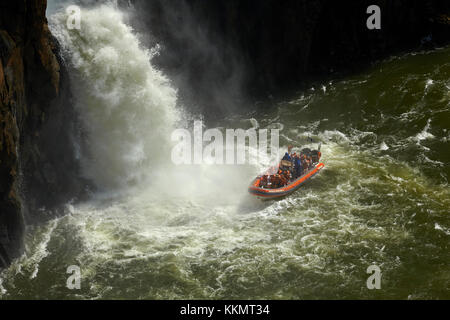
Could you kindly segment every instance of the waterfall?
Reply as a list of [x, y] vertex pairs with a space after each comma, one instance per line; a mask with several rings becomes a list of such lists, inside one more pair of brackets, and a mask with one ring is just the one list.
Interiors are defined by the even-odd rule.
[[68, 29], [67, 24], [67, 15], [63, 9], [50, 17], [50, 28], [62, 47], [64, 57], [69, 68], [76, 105], [86, 137], [82, 144], [82, 170], [85, 177], [91, 180], [101, 189], [110, 189], [138, 183], [146, 178], [149, 172], [169, 154], [170, 135], [177, 117], [176, 112], [177, 93], [165, 75], [153, 66], [151, 60], [158, 52], [156, 47], [149, 50], [143, 47], [133, 29], [125, 23], [126, 15], [112, 3], [81, 10], [80, 29]]

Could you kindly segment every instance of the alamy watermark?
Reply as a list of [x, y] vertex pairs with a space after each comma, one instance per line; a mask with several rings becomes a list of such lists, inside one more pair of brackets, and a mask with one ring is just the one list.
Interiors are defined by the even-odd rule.
[[371, 274], [368, 278], [366, 282], [367, 288], [370, 290], [377, 289], [381, 289], [381, 270], [379, 266], [375, 265], [372, 265], [367, 268], [366, 273]]
[[177, 129], [172, 132], [171, 138], [173, 142], [177, 142], [172, 150], [171, 157], [173, 163], [177, 165], [184, 164], [223, 164], [232, 165], [236, 164], [240, 165], [248, 163], [255, 164], [268, 159], [268, 138], [270, 135], [270, 159], [274, 159], [278, 157], [279, 147], [279, 129], [238, 129], [225, 129], [225, 139], [222, 131], [216, 128], [208, 129], [203, 133], [203, 125], [202, 121], [194, 121], [193, 135], [188, 129]]
[[79, 266], [76, 265], [72, 265], [67, 268], [66, 272], [67, 274], [71, 274], [68, 278], [66, 282], [66, 287], [71, 290], [77, 289], [77, 290], [81, 289], [81, 270]]
[[81, 28], [81, 8], [75, 5], [71, 5], [66, 8], [67, 19], [66, 24], [66, 25], [69, 30], [74, 30], [72, 29], [80, 30]]
[[375, 5], [371, 5], [367, 8], [366, 12], [367, 14], [371, 14], [368, 18], [366, 22], [366, 25], [369, 30], [380, 29], [381, 29], [381, 10], [379, 6]]

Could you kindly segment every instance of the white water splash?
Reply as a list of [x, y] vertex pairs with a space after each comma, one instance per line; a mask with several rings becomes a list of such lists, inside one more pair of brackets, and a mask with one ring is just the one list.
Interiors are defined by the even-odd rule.
[[385, 142], [382, 142], [380, 145], [380, 150], [384, 151], [389, 149], [389, 148]]
[[65, 56], [69, 63], [73, 87], [76, 97], [76, 105], [88, 137], [82, 160], [84, 175], [95, 182], [98, 187], [107, 189], [136, 183], [145, 179], [150, 168], [163, 161], [170, 144], [170, 134], [177, 118], [175, 109], [177, 98], [176, 90], [172, 88], [167, 78], [158, 70], [153, 67], [151, 60], [156, 51], [143, 48], [134, 32], [124, 21], [124, 14], [111, 4], [89, 9], [82, 9], [82, 30], [68, 30], [65, 23], [66, 17], [64, 11], [51, 16], [51, 29], [63, 47]]
[[27, 262], [33, 262], [33, 269], [34, 269], [30, 276], [30, 279], [35, 279], [39, 271], [39, 265], [42, 260], [48, 256], [49, 252], [47, 249], [48, 245], [49, 242], [52, 236], [53, 231], [54, 231], [58, 224], [58, 219], [56, 219], [52, 221], [48, 227], [48, 231], [44, 234], [44, 236], [42, 240], [35, 249], [33, 254], [32, 255], [28, 260], [27, 258]]
[[4, 279], [0, 278], [0, 296], [3, 295], [4, 295], [8, 292], [7, 291], [3, 286], [3, 280]]
[[414, 140], [416, 140], [419, 145], [421, 141], [429, 139], [433, 139], [435, 136], [429, 132], [429, 131], [431, 127], [431, 119], [428, 119], [427, 123], [423, 130], [417, 134], [414, 138]]
[[444, 232], [446, 235], [450, 235], [450, 230], [447, 230], [442, 227], [437, 223], [435, 223], [435, 230], [438, 230]]

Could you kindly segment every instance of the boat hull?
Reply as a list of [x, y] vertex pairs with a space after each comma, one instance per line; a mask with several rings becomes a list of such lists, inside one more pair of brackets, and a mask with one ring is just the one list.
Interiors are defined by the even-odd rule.
[[249, 193], [253, 195], [261, 198], [268, 199], [280, 198], [290, 194], [296, 190], [307, 181], [319, 172], [324, 167], [324, 163], [318, 163], [311, 169], [295, 180], [283, 187], [274, 189], [268, 189], [259, 187], [261, 177], [257, 177], [251, 184], [248, 189]]

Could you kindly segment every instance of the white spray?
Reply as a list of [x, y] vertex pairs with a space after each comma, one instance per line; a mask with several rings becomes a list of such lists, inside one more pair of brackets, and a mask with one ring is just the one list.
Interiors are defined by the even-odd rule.
[[177, 98], [176, 91], [171, 87], [167, 78], [152, 66], [151, 59], [156, 53], [156, 49], [150, 51], [143, 48], [131, 28], [124, 23], [124, 14], [112, 5], [103, 5], [96, 8], [81, 11], [81, 29], [68, 30], [65, 22], [67, 17], [64, 11], [51, 16], [51, 29], [61, 44], [71, 69], [72, 85], [78, 110], [81, 117], [83, 126], [88, 135], [82, 164], [84, 175], [93, 181], [101, 189], [108, 189], [136, 183], [144, 179], [152, 167], [158, 164], [168, 151], [170, 135], [176, 118], [175, 107]]

